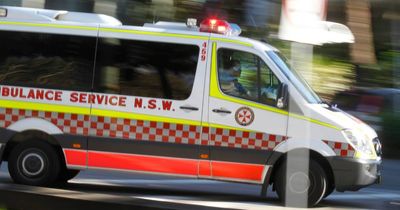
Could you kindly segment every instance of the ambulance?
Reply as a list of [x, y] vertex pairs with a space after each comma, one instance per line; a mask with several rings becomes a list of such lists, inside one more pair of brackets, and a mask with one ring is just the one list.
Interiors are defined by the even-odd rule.
[[[9, 172], [14, 182], [28, 185], [47, 186], [66, 182], [76, 176], [81, 170], [96, 169], [127, 171], [256, 184], [262, 186], [261, 195], [265, 196], [268, 187], [272, 187], [285, 203], [295, 195], [306, 196], [307, 206], [314, 206], [333, 191], [355, 191], [380, 181], [381, 146], [375, 131], [367, 125], [336, 107], [324, 103], [290, 65], [278, 50], [266, 43], [239, 36], [241, 28], [224, 20], [213, 18], [205, 19], [198, 25], [194, 19], [188, 19], [188, 23], [162, 22], [146, 24], [142, 27], [122, 25], [117, 19], [106, 15], [53, 10], [0, 6], [0, 159], [8, 162]], [[307, 163], [305, 168], [295, 162], [302, 160]]]

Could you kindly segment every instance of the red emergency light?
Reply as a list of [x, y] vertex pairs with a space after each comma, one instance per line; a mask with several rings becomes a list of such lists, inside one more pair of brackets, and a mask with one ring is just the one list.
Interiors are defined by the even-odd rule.
[[229, 33], [232, 29], [230, 24], [227, 21], [214, 18], [210, 18], [202, 21], [200, 25], [200, 32], [207, 32], [214, 33], [225, 34]]

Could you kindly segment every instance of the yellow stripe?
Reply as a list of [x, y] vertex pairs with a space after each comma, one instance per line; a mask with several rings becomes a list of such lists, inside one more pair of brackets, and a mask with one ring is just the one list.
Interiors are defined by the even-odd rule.
[[90, 108], [79, 107], [58, 105], [53, 105], [41, 103], [29, 102], [14, 101], [4, 100], [0, 100], [0, 108], [7, 108], [27, 110], [31, 110], [62, 113], [79, 114], [98, 116], [119, 118], [130, 119], [151, 121], [172, 123], [179, 124], [183, 124], [199, 126], [201, 125], [209, 127], [220, 128], [234, 130], [238, 130], [252, 132], [251, 130], [216, 124], [203, 123], [203, 124], [197, 121], [177, 119], [168, 117], [164, 117], [148, 115], [132, 113], [106, 110], [96, 109], [92, 109], [92, 112], [90, 114]]
[[122, 112], [106, 110], [98, 109], [92, 109], [92, 115], [97, 116], [111, 117], [118, 118], [130, 119], [141, 120], [152, 121], [170, 123], [180, 124], [191, 125], [200, 126], [201, 122], [197, 121], [167, 117], [166, 117], [151, 115], [140, 114], [127, 112]]
[[100, 28], [100, 31], [111, 32], [123, 33], [127, 33], [141, 35], [161, 36], [166, 37], [171, 37], [182, 38], [193, 39], [208, 40], [208, 37], [206, 36], [187, 35], [183, 34], [175, 34], [171, 33], [155, 32], [148, 31], [132, 30], [120, 29], [104, 28]]
[[[16, 22], [8, 21], [0, 21], [0, 25], [13, 25], [33, 27], [48, 27], [55, 28], [68, 29], [87, 30], [94, 31], [98, 30], [108, 32], [127, 33], [141, 35], [147, 35], [156, 36], [169, 37], [182, 38], [191, 39], [208, 40], [208, 36], [192, 35], [178, 34], [158, 32], [145, 31], [135, 30], [120, 29], [106, 28], [101, 28], [84, 26], [64, 25], [57, 24], [41, 23]], [[250, 47], [254, 46], [250, 43], [246, 42], [232, 39], [224, 38], [218, 38], [212, 37], [211, 40], [238, 44]]]
[[197, 121], [164, 117], [157, 116], [132, 113], [125, 112], [95, 109], [90, 110], [90, 108], [71, 106], [58, 105], [52, 104], [48, 104], [32, 102], [15, 101], [7, 100], [0, 100], [0, 107], [3, 108], [21, 109], [26, 110], [33, 110], [51, 112], [78, 114], [90, 115], [108, 117], [141, 120], [152, 121], [163, 122], [192, 125], [200, 126], [201, 122]]
[[279, 114], [285, 115], [310, 122], [316, 124], [334, 129], [338, 130], [342, 130], [339, 127], [314, 119], [292, 113], [287, 112], [287, 111], [257, 103], [239, 99], [240, 98], [231, 97], [224, 94], [223, 94], [218, 85], [219, 83], [217, 76], [217, 44], [213, 41], [212, 48], [212, 57], [211, 66], [210, 89], [210, 96], [219, 99], [236, 103], [242, 104], [247, 106], [256, 108], [267, 111], [273, 112]]
[[338, 127], [318, 120], [310, 118], [300, 115], [293, 113], [289, 113], [289, 116], [292, 117], [299, 119], [300, 119], [311, 122], [312, 123], [327, 127], [338, 130], [340, 130], [342, 129]]
[[231, 39], [225, 38], [221, 38], [211, 37], [211, 40], [214, 41], [218, 41], [232, 43], [238, 44], [250, 47], [252, 47], [254, 46], [250, 43], [242, 41]]
[[[63, 113], [91, 115], [97, 116], [110, 117], [129, 119], [141, 120], [161, 122], [199, 126], [201, 125], [215, 128], [219, 128], [233, 130], [237, 130], [251, 132], [262, 132], [241, 128], [212, 123], [202, 123], [198, 121], [189, 120], [166, 117], [125, 112], [107, 110], [97, 109], [92, 109], [90, 114], [90, 108], [82, 107], [60, 105], [39, 103], [33, 102], [14, 101], [8, 100], [0, 100], [0, 107], [4, 108], [8, 108], [28, 110], [33, 110], [42, 111]], [[293, 117], [295, 117], [328, 127], [334, 128], [340, 130], [340, 129], [336, 127], [329, 124], [325, 123], [312, 119], [297, 115]]]
[[41, 23], [34, 23], [20, 22], [16, 22], [0, 21], [0, 25], [16, 25], [20, 26], [37, 27], [48, 27], [55, 28], [72, 29], [85, 30], [89, 30], [93, 31], [94, 30], [99, 30], [95, 27], [82, 26], [64, 25], [55, 24]]
[[74, 114], [80, 114], [89, 115], [90, 113], [90, 108], [70, 106], [58, 105], [46, 104], [42, 103], [30, 102], [15, 101], [7, 100], [0, 100], [0, 107], [5, 108], [21, 109], [28, 110], [46, 111], [51, 112], [69, 113]]
[[235, 130], [249, 132], [261, 132], [263, 131], [258, 131], [252, 130], [241, 128], [229, 126], [219, 124], [211, 123], [202, 123], [202, 126], [216, 128], [226, 129], [231, 130]]
[[[142, 35], [149, 35], [156, 36], [171, 37], [182, 38], [193, 39], [208, 40], [208, 36], [198, 36], [194, 35], [176, 34], [171, 33], [155, 32], [146, 31], [134, 30], [118, 29], [106, 28], [99, 28], [100, 31], [112, 32], [125, 33], [135, 34]], [[16, 25], [20, 26], [37, 27], [43, 27], [60, 28], [67, 29], [88, 30], [98, 30], [98, 28], [94, 27], [81, 26], [65, 25], [56, 24], [40, 23], [15, 22], [1, 21], [0, 20], [0, 25]]]
[[210, 86], [210, 96], [214, 96], [214, 97], [222, 95], [221, 94], [218, 86], [217, 69], [217, 46], [215, 42], [213, 42], [212, 45], [212, 56], [211, 67]]

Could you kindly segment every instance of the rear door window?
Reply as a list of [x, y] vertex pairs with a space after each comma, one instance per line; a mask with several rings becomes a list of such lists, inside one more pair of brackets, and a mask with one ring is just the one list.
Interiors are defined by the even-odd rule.
[[0, 49], [0, 84], [5, 85], [68, 90], [90, 91], [92, 85], [94, 57], [95, 53], [96, 37], [88, 37], [73, 35], [65, 35], [41, 33], [6, 31], [0, 31], [1, 48]]
[[100, 38], [99, 42], [96, 68], [95, 87], [95, 91], [104, 93], [108, 93], [156, 98], [179, 100], [186, 100], [191, 94], [195, 77], [199, 55], [199, 47], [195, 45], [189, 45], [168, 43], [141, 41], [112, 38]]

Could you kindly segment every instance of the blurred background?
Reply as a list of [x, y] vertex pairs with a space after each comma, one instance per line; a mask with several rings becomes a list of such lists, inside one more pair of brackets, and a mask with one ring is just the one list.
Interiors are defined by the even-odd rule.
[[[355, 44], [327, 44], [320, 46], [314, 46], [312, 60], [311, 71], [301, 71], [301, 62], [295, 65], [317, 93], [325, 100], [354, 115], [374, 127], [378, 132], [383, 145], [384, 158], [400, 158], [400, 1], [396, 0], [328, 0], [326, 8], [326, 20], [343, 24], [349, 27], [355, 38]], [[282, 0], [113, 0], [0, 0], [0, 5], [55, 9], [74, 11], [100, 13], [114, 16], [127, 25], [142, 25], [146, 23], [160, 21], [169, 21], [186, 22], [186, 18], [196, 18], [200, 21], [205, 18], [211, 16], [223, 18], [233, 23], [237, 23], [243, 29], [242, 36], [266, 41], [280, 50], [289, 58], [293, 55], [290, 42], [280, 40], [278, 34], [281, 21]]]

